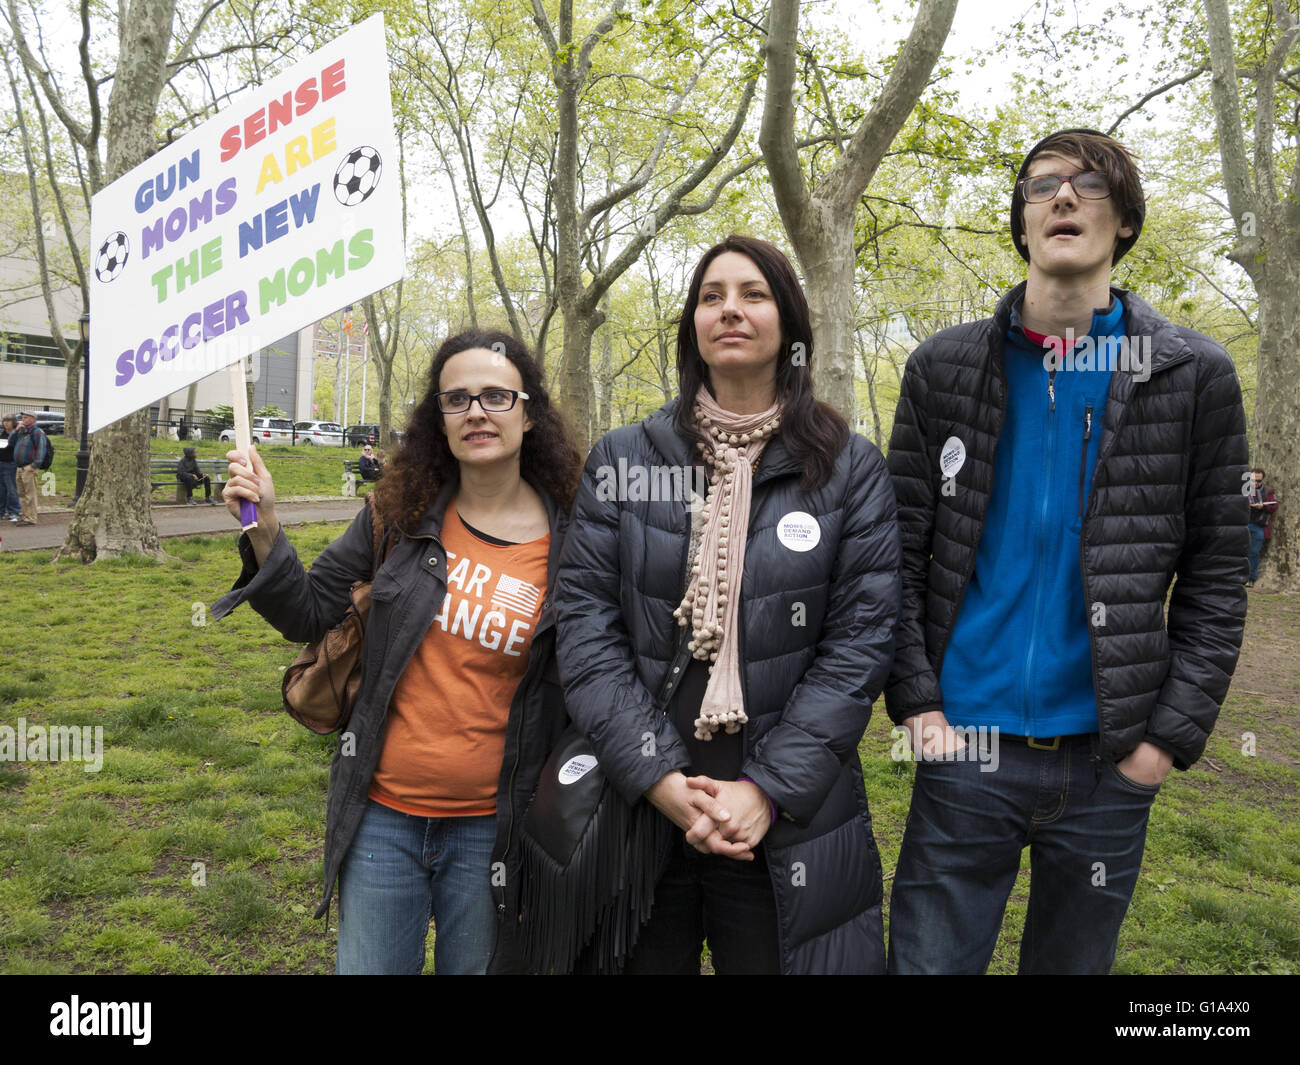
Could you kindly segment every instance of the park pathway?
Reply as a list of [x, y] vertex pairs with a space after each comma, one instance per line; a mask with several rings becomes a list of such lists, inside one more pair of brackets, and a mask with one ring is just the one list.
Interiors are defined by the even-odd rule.
[[[236, 532], [239, 525], [224, 506], [159, 505], [152, 507], [152, 515], [160, 538]], [[6, 551], [44, 549], [53, 551], [63, 544], [72, 513], [69, 509], [42, 512], [37, 526], [21, 526], [0, 520], [1, 550]], [[349, 521], [361, 507], [365, 498], [309, 497], [276, 502], [276, 513], [283, 525], [326, 520]]]

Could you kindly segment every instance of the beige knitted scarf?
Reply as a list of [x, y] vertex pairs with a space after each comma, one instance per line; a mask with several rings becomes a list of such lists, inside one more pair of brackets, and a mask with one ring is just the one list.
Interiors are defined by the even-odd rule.
[[693, 403], [696, 423], [704, 438], [698, 445], [710, 470], [708, 495], [703, 507], [700, 530], [683, 601], [673, 613], [682, 627], [692, 621], [693, 638], [688, 645], [695, 659], [710, 662], [709, 679], [695, 726], [695, 738], [707, 741], [721, 728], [735, 734], [747, 720], [739, 672], [738, 609], [746, 548], [754, 472], [766, 446], [780, 424], [780, 403], [756, 414], [738, 415], [722, 409], [705, 387], [701, 386]]

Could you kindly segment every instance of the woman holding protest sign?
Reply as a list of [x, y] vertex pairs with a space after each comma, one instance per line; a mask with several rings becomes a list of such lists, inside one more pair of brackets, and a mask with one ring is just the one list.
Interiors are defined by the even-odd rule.
[[[470, 331], [445, 341], [434, 359], [428, 391], [412, 415], [403, 445], [353, 524], [304, 571], [275, 517], [273, 479], [259, 455], [231, 452], [225, 499], [235, 515], [242, 499], [258, 503], [258, 526], [239, 541], [245, 570], [216, 609], [218, 617], [246, 600], [289, 640], [312, 643], [341, 621], [354, 584], [372, 579], [360, 692], [331, 767], [325, 848], [326, 893], [317, 916], [326, 914], [336, 876], [339, 884], [338, 972], [421, 972], [430, 915], [436, 924], [435, 968], [438, 973], [484, 972], [499, 928], [514, 930], [517, 892], [510, 835], [546, 754], [565, 721], [553, 667], [554, 634], [549, 595], [581, 461], [544, 389], [539, 367], [519, 341], [503, 333]], [[511, 934], [499, 940], [494, 968], [512, 966]]]
[[[856, 748], [890, 667], [900, 596], [900, 552], [893, 491], [881, 454], [811, 392], [812, 333], [806, 300], [789, 259], [768, 242], [733, 235], [704, 253], [694, 272], [677, 332], [680, 397], [639, 424], [607, 434], [588, 459], [561, 565], [556, 601], [560, 666], [569, 714], [590, 739], [605, 774], [628, 803], [650, 802], [669, 824], [667, 845], [645, 860], [661, 863], [651, 912], [625, 962], [626, 972], [696, 973], [705, 937], [718, 972], [884, 972], [880, 871]], [[635, 485], [694, 485], [704, 481], [707, 500], [636, 489]]]

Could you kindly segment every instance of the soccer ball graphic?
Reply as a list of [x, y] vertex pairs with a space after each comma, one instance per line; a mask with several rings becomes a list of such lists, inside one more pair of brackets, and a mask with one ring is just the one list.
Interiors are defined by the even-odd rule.
[[382, 164], [378, 152], [371, 146], [360, 146], [350, 151], [336, 171], [333, 186], [334, 194], [340, 203], [348, 207], [359, 205], [369, 197], [377, 186], [381, 174]]
[[122, 272], [129, 257], [130, 251], [128, 236], [123, 232], [118, 231], [111, 234], [100, 247], [96, 257], [94, 269], [96, 278], [103, 283], [109, 283], [116, 279]]

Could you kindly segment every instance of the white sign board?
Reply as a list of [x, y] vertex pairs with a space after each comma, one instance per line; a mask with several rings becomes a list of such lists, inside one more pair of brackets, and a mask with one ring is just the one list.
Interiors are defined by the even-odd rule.
[[231, 106], [98, 193], [92, 203], [90, 430], [99, 429], [402, 278], [405, 258], [398, 171], [382, 16], [375, 15]]

